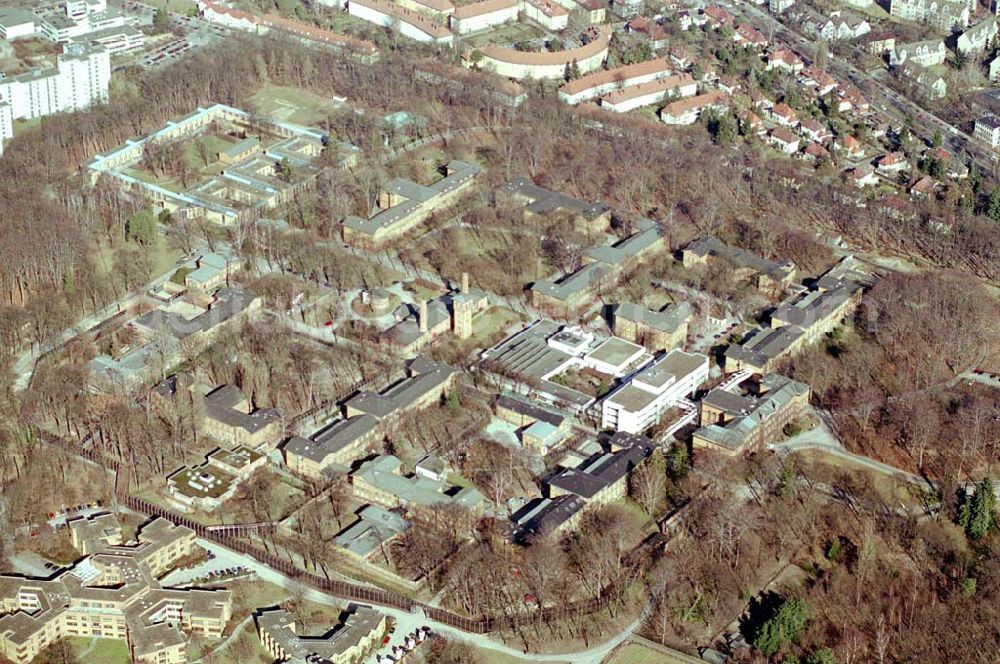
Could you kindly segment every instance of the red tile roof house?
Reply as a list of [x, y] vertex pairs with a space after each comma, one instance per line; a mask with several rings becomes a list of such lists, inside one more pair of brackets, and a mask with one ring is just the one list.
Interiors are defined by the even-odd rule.
[[874, 185], [878, 183], [878, 179], [870, 165], [863, 165], [846, 171], [845, 172], [846, 179], [857, 187], [862, 188], [866, 186]]
[[743, 22], [735, 31], [733, 37], [734, 41], [745, 48], [766, 48], [769, 44], [768, 40], [755, 28], [749, 24]]
[[927, 197], [934, 195], [937, 189], [937, 184], [930, 176], [926, 175], [914, 182], [909, 188], [909, 193], [916, 196]]
[[770, 132], [769, 141], [775, 145], [783, 152], [790, 155], [798, 151], [800, 143], [799, 138], [789, 130], [783, 127], [777, 127]]
[[896, 173], [909, 169], [909, 164], [904, 155], [899, 152], [894, 152], [878, 157], [875, 161], [879, 174]]
[[837, 80], [828, 73], [814, 66], [810, 66], [804, 68], [799, 75], [799, 80], [805, 85], [813, 87], [817, 96], [824, 96], [837, 88], [838, 84]]
[[828, 151], [824, 147], [818, 143], [813, 142], [806, 146], [805, 150], [803, 152], [804, 158], [808, 159], [810, 158], [817, 162], [819, 162], [829, 157], [830, 155]]
[[822, 143], [829, 139], [832, 135], [829, 130], [825, 125], [814, 118], [806, 118], [800, 122], [799, 129], [800, 133], [815, 142]]
[[710, 24], [717, 29], [733, 25], [735, 19], [728, 11], [717, 5], [710, 5], [704, 9], [703, 14], [707, 17]]
[[693, 62], [693, 57], [688, 49], [679, 44], [674, 44], [669, 47], [667, 54], [669, 60], [677, 66], [683, 69], [690, 67]]
[[798, 120], [796, 112], [784, 102], [780, 102], [770, 110], [770, 115], [773, 121], [787, 127], [794, 126]]
[[655, 51], [669, 46], [669, 37], [661, 26], [650, 18], [643, 16], [639, 16], [632, 19], [626, 23], [625, 28], [626, 33], [642, 35], [648, 40], [651, 48]]
[[742, 89], [739, 79], [737, 77], [724, 74], [719, 77], [718, 88], [724, 91], [731, 95]]
[[864, 153], [864, 149], [860, 141], [851, 135], [847, 135], [837, 141], [837, 145], [850, 157], [861, 157]]
[[748, 109], [740, 114], [740, 122], [744, 124], [750, 132], [747, 133], [759, 133], [764, 130], [763, 121], [758, 115], [751, 110]]
[[877, 208], [883, 212], [886, 216], [899, 221], [915, 217], [913, 207], [907, 199], [897, 195], [889, 195], [882, 198], [877, 205]]
[[960, 179], [968, 177], [969, 173], [968, 167], [957, 160], [952, 153], [942, 147], [928, 149], [924, 154], [925, 159], [932, 159], [941, 162], [944, 166], [949, 177]]
[[766, 69], [769, 70], [779, 68], [789, 72], [796, 73], [802, 70], [805, 65], [793, 52], [786, 48], [781, 48], [767, 55], [767, 64]]

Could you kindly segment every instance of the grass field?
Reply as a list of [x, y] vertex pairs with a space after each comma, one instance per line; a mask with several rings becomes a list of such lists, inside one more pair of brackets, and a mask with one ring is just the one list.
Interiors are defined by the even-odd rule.
[[[148, 254], [151, 261], [151, 272], [153, 277], [161, 276], [174, 267], [177, 259], [181, 257], [182, 252], [167, 243], [162, 236], [158, 236], [156, 245], [149, 248]], [[103, 276], [111, 274], [115, 269], [115, 253], [116, 249], [102, 243], [95, 257], [95, 266], [98, 273]]]
[[305, 125], [309, 125], [318, 122], [339, 105], [333, 97], [325, 97], [300, 88], [271, 85], [265, 85], [251, 97], [250, 105], [257, 112], [275, 119]]
[[523, 41], [527, 41], [544, 37], [548, 34], [542, 29], [530, 25], [518, 23], [511, 23], [490, 31], [466, 38], [465, 42], [474, 47], [478, 47], [490, 44], [508, 45]]
[[164, 7], [169, 11], [187, 15], [197, 14], [197, 4], [192, 0], [144, 0], [145, 4], [158, 8]]
[[610, 659], [606, 660], [605, 664], [686, 664], [686, 661], [655, 650], [646, 646], [635, 643], [630, 643], [614, 653]]
[[68, 642], [73, 652], [81, 662], [99, 662], [103, 664], [128, 664], [131, 660], [127, 643], [123, 640], [85, 637], [69, 637]]

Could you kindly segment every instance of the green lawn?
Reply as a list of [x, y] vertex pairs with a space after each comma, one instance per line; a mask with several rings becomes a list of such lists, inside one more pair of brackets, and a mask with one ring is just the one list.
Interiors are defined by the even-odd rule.
[[[128, 664], [131, 660], [127, 643], [123, 640], [102, 638], [96, 639], [89, 637], [68, 637], [68, 642], [74, 653], [82, 662], [99, 662], [103, 664]], [[95, 645], [90, 650], [92, 641]]]
[[305, 125], [314, 124], [325, 118], [327, 114], [337, 107], [337, 102], [332, 97], [325, 97], [300, 88], [272, 85], [262, 86], [251, 98], [250, 104], [253, 109], [262, 114], [275, 119]]
[[197, 13], [197, 4], [192, 0], [147, 0], [145, 4], [158, 8], [165, 7], [170, 11], [188, 15]]
[[[164, 274], [173, 268], [177, 259], [181, 257], [182, 253], [179, 249], [169, 246], [162, 236], [158, 236], [156, 245], [149, 248], [148, 253], [152, 266], [152, 276], [157, 277]], [[115, 270], [115, 249], [102, 242], [95, 257], [95, 266], [98, 273], [105, 277]]]
[[646, 646], [635, 643], [630, 643], [616, 652], [609, 660], [606, 660], [606, 664], [686, 664], [686, 661], [655, 650]]
[[466, 43], [474, 47], [479, 47], [490, 44], [508, 45], [523, 41], [544, 37], [547, 33], [542, 29], [529, 24], [517, 23], [511, 23], [498, 28], [465, 39]]

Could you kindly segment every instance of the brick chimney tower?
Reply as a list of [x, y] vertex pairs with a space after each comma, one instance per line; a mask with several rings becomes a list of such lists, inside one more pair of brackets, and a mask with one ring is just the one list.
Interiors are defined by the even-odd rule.
[[461, 294], [468, 294], [469, 290], [469, 278], [467, 272], [463, 272], [461, 279]]

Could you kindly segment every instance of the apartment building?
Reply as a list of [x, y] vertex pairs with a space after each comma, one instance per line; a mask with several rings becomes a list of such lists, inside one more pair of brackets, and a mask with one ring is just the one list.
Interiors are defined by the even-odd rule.
[[282, 609], [268, 609], [257, 612], [254, 616], [259, 637], [263, 646], [276, 661], [307, 662], [322, 662], [332, 664], [353, 664], [362, 661], [363, 657], [381, 643], [387, 629], [386, 616], [368, 607], [359, 606], [352, 608], [343, 623], [322, 635], [312, 636], [301, 635], [297, 632], [295, 618], [289, 611]]
[[36, 69], [23, 74], [0, 78], [0, 99], [10, 105], [10, 116], [14, 119], [32, 119], [58, 113], [82, 110], [95, 103], [106, 101], [111, 77], [110, 56], [107, 50], [100, 46], [77, 43], [68, 43], [63, 46], [63, 53], [58, 56], [55, 66], [47, 69]]
[[954, 29], [963, 29], [969, 26], [970, 13], [975, 10], [977, 4], [960, 0], [891, 0], [890, 7], [890, 15], [902, 19], [929, 24], [942, 31], [950, 33]]
[[783, 427], [801, 417], [808, 405], [811, 392], [808, 385], [777, 374], [766, 374], [740, 390], [741, 385], [736, 387], [737, 391], [713, 389], [700, 402], [699, 428], [693, 435], [693, 444], [697, 447], [716, 450], [730, 457], [781, 439]]
[[128, 641], [133, 661], [143, 664], [181, 664], [187, 661], [185, 631], [211, 639], [219, 639], [231, 616], [231, 597], [228, 591], [163, 589], [157, 580], [179, 559], [192, 553], [196, 547], [194, 531], [157, 518], [139, 531], [137, 545], [122, 544], [122, 532], [113, 516], [104, 515], [69, 522], [73, 542], [86, 557], [50, 579], [40, 579], [0, 575], [0, 654], [18, 664], [30, 662], [49, 645], [69, 636], [114, 638]]
[[601, 406], [602, 418], [602, 428], [636, 434], [640, 433], [657, 423], [664, 412], [695, 392], [699, 386], [707, 380], [709, 375], [709, 362], [707, 356], [697, 353], [688, 353], [679, 349], [674, 349], [634, 375], [604, 399]]

